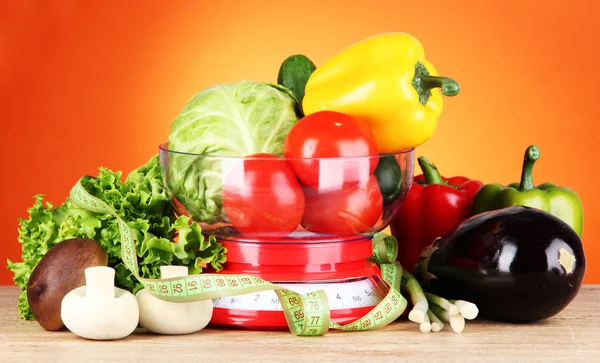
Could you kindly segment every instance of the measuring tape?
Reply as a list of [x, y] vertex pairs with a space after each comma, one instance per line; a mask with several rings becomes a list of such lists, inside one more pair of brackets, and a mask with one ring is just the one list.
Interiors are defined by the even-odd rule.
[[[304, 293], [320, 289], [322, 289], [326, 292], [331, 310], [340, 310], [358, 308], [366, 308], [374, 306], [382, 300], [385, 294], [378, 284], [368, 277], [364, 277], [359, 279], [345, 280], [322, 282], [282, 282], [278, 284], [298, 293]], [[233, 297], [224, 297], [214, 300], [214, 308], [229, 309], [251, 311], [281, 311], [282, 307], [274, 290], [259, 292], [241, 295]]]
[[402, 266], [395, 260], [397, 256], [397, 243], [394, 237], [379, 233], [373, 237], [373, 255], [370, 259], [379, 264], [383, 281], [390, 287], [385, 297], [368, 313], [353, 322], [343, 325], [331, 321], [328, 297], [322, 289], [301, 294], [251, 275], [245, 274], [199, 274], [163, 279], [150, 279], [140, 277], [134, 236], [130, 228], [108, 204], [88, 193], [79, 180], [70, 193], [71, 200], [81, 207], [92, 212], [112, 215], [116, 218], [121, 238], [121, 258], [124, 264], [141, 284], [154, 296], [160, 299], [172, 302], [188, 302], [240, 295], [261, 291], [274, 290], [278, 297], [289, 329], [295, 336], [320, 336], [326, 334], [330, 328], [346, 331], [357, 331], [378, 329], [387, 325], [394, 321], [403, 313], [407, 306], [407, 302], [400, 292], [401, 286]]

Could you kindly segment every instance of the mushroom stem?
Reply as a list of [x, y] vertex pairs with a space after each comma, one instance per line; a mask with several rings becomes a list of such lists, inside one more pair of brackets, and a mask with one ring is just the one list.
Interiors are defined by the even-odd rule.
[[86, 298], [95, 299], [106, 299], [115, 298], [114, 282], [115, 274], [115, 270], [109, 267], [103, 266], [93, 266], [95, 267], [90, 267], [85, 270], [86, 284]]
[[164, 266], [160, 266], [161, 276], [164, 279], [186, 276], [188, 275], [188, 267], [186, 266], [168, 266], [162, 265]]

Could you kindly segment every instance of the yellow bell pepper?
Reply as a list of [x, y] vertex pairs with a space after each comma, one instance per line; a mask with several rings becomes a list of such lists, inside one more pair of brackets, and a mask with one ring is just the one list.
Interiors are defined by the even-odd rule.
[[459, 92], [458, 82], [445, 77], [438, 77], [435, 68], [425, 59], [423, 47], [417, 39], [409, 34], [396, 32], [376, 35], [361, 41], [350, 46], [328, 60], [311, 74], [305, 88], [305, 94], [302, 105], [306, 115], [323, 110], [331, 110], [345, 113], [367, 122], [373, 131], [380, 153], [398, 152], [419, 146], [427, 141], [435, 131], [443, 106], [442, 94], [448, 96], [456, 96]]

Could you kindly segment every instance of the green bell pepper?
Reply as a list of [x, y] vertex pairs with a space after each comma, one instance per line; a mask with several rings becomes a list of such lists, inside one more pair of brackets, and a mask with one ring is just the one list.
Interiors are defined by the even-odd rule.
[[539, 159], [540, 152], [537, 146], [531, 145], [526, 150], [523, 163], [520, 183], [511, 183], [505, 187], [499, 184], [486, 184], [475, 194], [473, 202], [473, 215], [487, 211], [496, 210], [516, 205], [534, 207], [545, 211], [556, 216], [572, 227], [575, 232], [581, 237], [583, 230], [583, 208], [580, 198], [573, 190], [550, 183], [545, 183], [535, 186], [533, 182], [532, 172], [535, 161]]

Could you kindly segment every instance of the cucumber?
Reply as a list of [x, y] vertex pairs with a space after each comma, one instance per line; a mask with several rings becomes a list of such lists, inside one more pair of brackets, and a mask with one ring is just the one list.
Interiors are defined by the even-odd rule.
[[310, 76], [316, 69], [315, 64], [306, 56], [299, 54], [290, 56], [284, 60], [280, 67], [277, 80], [277, 83], [291, 90], [297, 97], [300, 106], [302, 105], [302, 101], [305, 93], [305, 86]]

